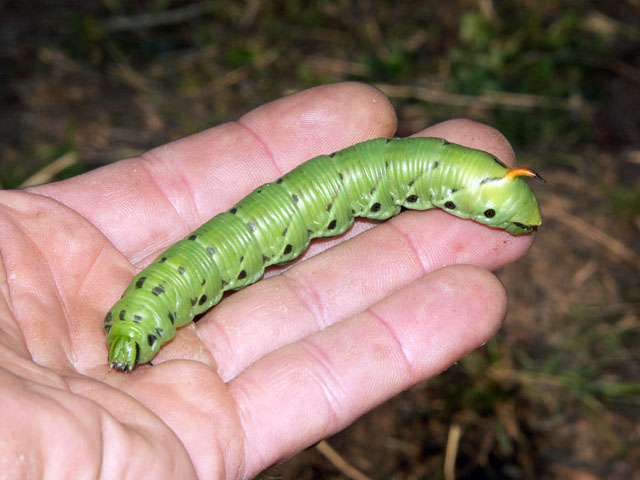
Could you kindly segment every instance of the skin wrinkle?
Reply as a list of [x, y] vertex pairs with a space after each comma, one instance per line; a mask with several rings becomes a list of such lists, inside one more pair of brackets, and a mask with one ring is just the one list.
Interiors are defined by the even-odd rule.
[[[99, 259], [106, 252], [106, 248], [110, 245], [105, 239], [101, 243], [102, 246], [89, 267], [85, 272], [85, 273], [75, 294], [80, 297], [80, 292], [83, 291], [83, 288], [92, 271], [97, 264]], [[75, 355], [76, 347], [73, 339], [75, 335], [71, 335], [71, 332], [76, 330], [75, 325], [71, 324], [72, 320], [72, 316], [68, 315], [65, 315], [65, 319], [67, 326], [67, 330], [70, 334], [70, 342], [72, 354], [71, 358], [69, 358], [69, 362], [77, 369], [78, 366], [75, 363], [76, 356]]]
[[[235, 470], [236, 474], [234, 478], [247, 478], [247, 439], [246, 430], [240, 419], [240, 415], [238, 412], [236, 416], [238, 420], [238, 424], [242, 425], [242, 441], [240, 442], [242, 453], [240, 456], [240, 461]], [[239, 412], [239, 409], [234, 397], [230, 395], [229, 396], [233, 401], [236, 407], [235, 411]], [[226, 461], [223, 461], [224, 467], [224, 471], [227, 472], [227, 466]]]
[[278, 164], [272, 151], [268, 144], [263, 140], [261, 136], [245, 123], [242, 116], [238, 121], [234, 122], [247, 132], [248, 132], [251, 137], [259, 143], [259, 144], [264, 150], [267, 156], [270, 161], [275, 167], [278, 173], [278, 177], [280, 177], [286, 173], [282, 167]]
[[[341, 417], [339, 413], [340, 409], [339, 395], [331, 394], [334, 390], [330, 388], [331, 384], [335, 386], [335, 389], [340, 391], [342, 399], [348, 397], [343, 386], [338, 381], [339, 375], [335, 374], [335, 369], [331, 367], [329, 356], [325, 354], [323, 349], [318, 346], [306, 337], [299, 342], [309, 356], [315, 361], [314, 363], [322, 367], [322, 370], [326, 372], [326, 375], [320, 375], [320, 369], [316, 369], [310, 370], [314, 373], [311, 377], [320, 388], [329, 407], [329, 411], [331, 418], [329, 424], [338, 425], [340, 424], [339, 420]], [[326, 381], [331, 378], [331, 381]]]
[[[12, 300], [11, 291], [7, 275], [4, 259], [3, 249], [0, 246], [0, 258], [1, 266], [4, 272], [4, 280], [2, 288], [4, 292], [3, 296], [6, 300], [8, 311], [10, 318], [6, 320], [11, 322], [13, 327], [9, 329], [5, 329], [6, 334], [12, 341], [17, 343], [20, 347], [21, 351], [24, 351], [30, 358], [31, 356], [26, 345], [26, 340], [22, 330], [19, 327], [15, 311]], [[11, 349], [4, 340], [0, 340], [3, 350], [6, 348]], [[20, 355], [17, 351], [15, 355]]]
[[[120, 435], [119, 441], [125, 439], [129, 446], [120, 449], [125, 450], [133, 450], [133, 448], [140, 439], [145, 440], [148, 445], [152, 444], [142, 436], [141, 432], [135, 427], [123, 421], [122, 425], [125, 435]], [[129, 478], [131, 472], [128, 465], [121, 465], [127, 469], [125, 470], [121, 470], [121, 473], [117, 475], [120, 478]]]
[[[68, 324], [69, 313], [69, 309], [64, 297], [61, 293], [59, 285], [58, 280], [53, 274], [50, 267], [49, 263], [45, 261], [49, 275], [53, 279], [53, 283], [55, 287], [55, 292], [59, 302], [62, 307], [63, 312], [66, 324]], [[73, 365], [73, 344], [71, 338], [71, 332], [67, 327], [65, 334], [67, 341], [63, 345], [65, 355], [70, 365]], [[71, 353], [64, 347], [68, 344], [71, 348]], [[41, 255], [42, 253], [39, 248], [38, 251]]]
[[370, 315], [371, 317], [383, 326], [389, 333], [390, 338], [394, 341], [404, 361], [406, 369], [410, 377], [417, 376], [417, 372], [409, 358], [400, 339], [397, 336], [395, 332], [384, 318], [373, 311], [374, 306], [366, 309], [363, 313]]
[[[236, 476], [238, 475], [228, 476], [226, 475], [227, 469], [227, 464], [224, 458], [220, 458], [218, 461], [214, 461], [215, 465], [218, 466], [221, 471], [221, 478], [240, 478]], [[216, 437], [212, 439], [216, 446], [216, 451], [220, 452], [224, 450], [222, 443], [223, 439], [222, 437]], [[208, 366], [205, 366], [213, 371], [213, 375], [216, 375], [216, 369]], [[242, 446], [244, 452], [244, 441], [242, 442], [243, 448]], [[233, 411], [237, 412], [237, 404], [235, 410]], [[236, 413], [235, 418], [239, 417]], [[239, 468], [243, 467], [241, 465]]]
[[[181, 209], [170, 200], [168, 196], [160, 185], [156, 178], [155, 171], [152, 165], [156, 159], [152, 153], [148, 152], [139, 157], [139, 164], [147, 176], [154, 187], [167, 202], [175, 212], [177, 217], [183, 225], [184, 234], [182, 236], [196, 228], [190, 224], [195, 224], [199, 221], [192, 222], [187, 221], [181, 213]], [[180, 192], [179, 196], [188, 198], [191, 205], [191, 210], [189, 209], [183, 210], [187, 212], [197, 210], [195, 207], [195, 200], [193, 199], [191, 190], [187, 188], [186, 193]], [[176, 181], [171, 183], [177, 185]], [[162, 164], [162, 160], [158, 160]]]
[[6, 266], [4, 259], [4, 255], [2, 246], [0, 244], [0, 267], [2, 270], [3, 275], [2, 276], [3, 279], [1, 288], [4, 294], [4, 298], [6, 299], [7, 305], [9, 307], [9, 311], [15, 316], [15, 313], [12, 301]]
[[[35, 364], [30, 357], [26, 358], [13, 351], [6, 353], [3, 350], [1, 358], [4, 366], [1, 370], [6, 373], [17, 377], [22, 376], [25, 372], [34, 373], [32, 381], [35, 381], [43, 385], [64, 389], [65, 382], [57, 383], [60, 379], [60, 375], [48, 371], [44, 372], [45, 368]], [[22, 345], [26, 345], [25, 341]]]
[[[62, 294], [56, 277], [54, 276], [47, 258], [36, 244], [31, 240], [29, 235], [21, 226], [19, 222], [15, 222], [13, 227], [20, 232], [25, 239], [30, 243], [32, 249], [38, 253], [39, 257], [43, 259], [43, 263], [46, 268], [49, 279], [50, 277], [55, 288], [55, 294], [62, 309], [66, 320], [69, 310]], [[36, 363], [29, 345], [28, 337], [23, 336], [24, 340], [24, 345], [29, 353], [30, 359]], [[72, 346], [69, 329], [64, 332], [68, 345]], [[22, 324], [14, 309], [12, 312], [15, 319], [18, 324]], [[65, 350], [65, 355], [69, 360], [69, 352]]]
[[[238, 466], [236, 470], [237, 473], [241, 473], [241, 475], [237, 475], [236, 478], [247, 478], [247, 468], [248, 462], [247, 458], [248, 452], [247, 454], [248, 449], [247, 448], [248, 442], [245, 424], [242, 421], [241, 414], [237, 413], [238, 423], [242, 426], [241, 430], [242, 434], [242, 441], [240, 442], [242, 453], [240, 456], [240, 461]], [[233, 401], [236, 406], [236, 411], [240, 412], [238, 405], [235, 398], [231, 394], [230, 397]], [[224, 461], [225, 467], [226, 471], [226, 464]]]
[[[41, 395], [45, 397], [48, 402], [64, 413], [65, 422], [68, 426], [70, 423], [76, 434], [76, 439], [89, 438], [92, 440], [86, 441], [76, 440], [71, 447], [81, 447], [83, 452], [88, 453], [93, 451], [94, 441], [97, 436], [92, 435], [96, 431], [92, 428], [93, 424], [88, 425], [75, 414], [75, 408], [71, 407], [65, 400], [68, 394], [72, 392], [69, 385], [64, 376], [57, 376], [63, 381], [66, 388], [62, 388], [55, 386], [29, 383], [24, 385], [32, 394]], [[81, 397], [80, 402], [89, 402], [95, 408], [102, 408], [92, 400], [85, 397]], [[74, 406], [79, 405], [74, 401], [72, 405]], [[88, 431], [89, 435], [85, 435]]]
[[[184, 385], [178, 381], [173, 387], [178, 394], [178, 401], [188, 409], [197, 414], [203, 416], [211, 415], [212, 409], [206, 401], [208, 397], [216, 392], [216, 385], [212, 386], [210, 382], [203, 382], [202, 386], [197, 386], [190, 384]], [[228, 477], [223, 473], [227, 471], [227, 465], [224, 458], [213, 458], [209, 462], [212, 471], [220, 472], [221, 476], [215, 478], [240, 478], [234, 475]], [[216, 452], [224, 451], [223, 441], [226, 439], [222, 436], [215, 436], [208, 440], [207, 449]], [[207, 365], [202, 364], [196, 361], [193, 367], [194, 369], [207, 371], [210, 375], [207, 377], [211, 379], [216, 376], [215, 369]], [[159, 379], [153, 372], [148, 372], [148, 376], [143, 381], [149, 385], [160, 386]], [[180, 426], [174, 429], [175, 422], [165, 422], [166, 426], [176, 438], [176, 441], [180, 442]], [[161, 402], [155, 402], [152, 396], [148, 396], [142, 401], [149, 404], [150, 409], [153, 413], [157, 413], [156, 409]], [[225, 410], [228, 414], [230, 412], [238, 424], [238, 410], [237, 405], [233, 409]], [[171, 371], [165, 374], [171, 377]], [[218, 385], [219, 381], [216, 379], [214, 383]]]
[[421, 265], [422, 271], [420, 276], [426, 276], [429, 272], [420, 255], [418, 250], [408, 235], [397, 226], [395, 225], [396, 221], [393, 220], [398, 217], [394, 217], [385, 223], [391, 230], [399, 234], [414, 255], [417, 260], [417, 263]]
[[[8, 280], [9, 272], [6, 266], [2, 245], [0, 245], [0, 258], [2, 262], [2, 267], [6, 275], [4, 275], [7, 293], [6, 292], [7, 303], [15, 323], [18, 323], [16, 312], [13, 303], [10, 283]], [[14, 220], [13, 216], [21, 213], [14, 208], [10, 206], [3, 202], [0, 202], [4, 210], [11, 214], [11, 220]], [[27, 345], [23, 334], [22, 336], [23, 342]], [[24, 234], [24, 230], [20, 230], [21, 233]]]
[[[320, 296], [316, 290], [312, 288], [313, 282], [309, 282], [302, 273], [291, 273], [291, 270], [287, 270], [280, 275], [283, 279], [283, 283], [294, 295], [297, 300], [301, 303], [314, 319], [315, 323], [319, 329], [323, 329], [327, 327], [326, 314], [326, 308], [323, 307]], [[304, 291], [308, 295], [301, 295], [300, 290]], [[308, 299], [314, 300], [310, 303]], [[312, 309], [312, 305], [316, 307]]]
[[[187, 212], [195, 212], [195, 224], [199, 223], [200, 219], [202, 216], [198, 208], [198, 203], [195, 199], [194, 193], [190, 184], [185, 177], [184, 172], [185, 170], [179, 166], [175, 169], [175, 164], [166, 165], [168, 159], [172, 158], [171, 156], [167, 157], [163, 157], [156, 154], [157, 150], [153, 149], [142, 154], [139, 158], [144, 161], [145, 159], [149, 164], [146, 170], [153, 172], [153, 168], [150, 168], [155, 161], [159, 162], [170, 170], [173, 174], [168, 177], [173, 179], [177, 178], [179, 181], [173, 182], [177, 185], [179, 182], [183, 187], [184, 192], [186, 192], [189, 205], [184, 211]], [[179, 213], [180, 209], [174, 206], [174, 209]], [[148, 161], [147, 157], [152, 157]]]
[[99, 259], [106, 250], [108, 244], [106, 241], [102, 241], [100, 250], [98, 251], [90, 265], [86, 270], [86, 272], [75, 293], [78, 294], [83, 288], [85, 282], [96, 265]]
[[[243, 408], [246, 402], [240, 402], [237, 396], [239, 396], [245, 399], [251, 398], [243, 384], [245, 382], [231, 381], [229, 384], [229, 397], [233, 402], [236, 408], [238, 422], [241, 427], [242, 439], [241, 443], [242, 447], [242, 456], [241, 465], [239, 469], [243, 474], [237, 478], [246, 478], [246, 468], [250, 463], [248, 460], [248, 451], [247, 446], [252, 442], [249, 442], [247, 432], [247, 420], [244, 415], [250, 410]], [[259, 457], [259, 461], [253, 463], [266, 465], [265, 457], [263, 453], [254, 449], [254, 456]]]
[[[235, 353], [232, 347], [232, 343], [227, 332], [227, 328], [224, 328], [215, 318], [215, 307], [209, 312], [214, 314], [212, 318], [207, 318], [214, 330], [205, 336], [201, 336], [201, 330], [198, 323], [195, 324], [195, 333], [200, 342], [205, 345], [214, 362], [216, 374], [221, 376], [222, 380], [226, 382], [230, 380], [219, 370], [221, 365], [219, 357], [226, 358], [235, 358]], [[221, 344], [225, 345], [223, 349], [218, 348]], [[210, 341], [209, 338], [215, 338], [215, 341]], [[219, 342], [221, 338], [224, 342]], [[230, 363], [235, 365], [235, 361]], [[229, 362], [224, 363], [229, 365]]]
[[99, 474], [98, 478], [107, 478], [107, 474], [110, 473], [110, 467], [105, 463], [106, 455], [106, 450], [108, 443], [109, 443], [105, 437], [106, 435], [106, 423], [105, 423], [108, 419], [106, 412], [102, 412], [100, 416], [100, 423], [99, 421], [100, 433], [99, 437], [100, 445], [100, 452], [101, 452], [99, 460], [100, 464], [99, 468], [95, 470], [97, 470]]
[[[128, 407], [121, 405], [115, 410], [104, 410], [104, 404], [110, 402], [112, 393], [116, 398], [125, 393], [127, 402], [136, 405], [149, 403], [156, 405], [152, 395], [138, 394], [132, 391], [123, 392], [114, 384], [108, 383], [109, 393], [97, 396], [94, 390], [94, 386], [87, 382], [85, 377], [70, 377], [71, 391], [81, 397], [83, 402], [87, 401], [100, 412], [100, 421], [96, 423], [101, 426], [101, 431], [106, 437], [112, 439], [105, 446], [102, 434], [99, 439], [107, 450], [102, 450], [106, 456], [102, 460], [106, 465], [105, 469], [110, 473], [104, 478], [129, 478], [131, 473], [138, 477], [140, 473], [129, 469], [113, 472], [113, 466], [119, 458], [135, 450], [150, 451], [158, 451], [158, 456], [166, 464], [165, 458], [171, 461], [170, 465], [165, 470], [171, 469], [175, 470], [176, 463], [173, 456], [169, 458], [166, 446], [158, 442], [146, 427], [147, 423], [146, 417], [156, 417], [158, 413], [150, 408], [145, 412], [143, 417], [131, 416], [127, 411]], [[169, 434], [177, 446], [186, 452], [186, 447], [181, 441], [178, 435], [167, 422], [163, 422], [163, 435]], [[154, 383], [148, 383], [149, 372], [145, 375], [141, 375], [138, 379], [144, 390], [155, 387]], [[129, 468], [131, 464], [127, 463], [123, 467]], [[190, 466], [194, 469], [193, 464], [190, 460]], [[140, 468], [139, 464], [135, 465]]]

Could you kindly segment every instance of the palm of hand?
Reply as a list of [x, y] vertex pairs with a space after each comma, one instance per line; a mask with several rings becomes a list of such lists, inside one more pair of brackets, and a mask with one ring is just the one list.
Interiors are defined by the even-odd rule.
[[[344, 119], [333, 126], [350, 144], [366, 122], [377, 136], [388, 135], [393, 124], [387, 104], [361, 106], [357, 100], [379, 94], [362, 86], [342, 85], [309, 91], [260, 108], [235, 125], [225, 126], [177, 142], [138, 159], [124, 161], [72, 180], [21, 192], [0, 192], [0, 229], [2, 236], [2, 279], [0, 347], [2, 385], [6, 396], [1, 420], [14, 439], [1, 455], [5, 465], [23, 457], [15, 472], [36, 474], [46, 468], [52, 475], [172, 478], [248, 478], [273, 463], [336, 431], [388, 397], [435, 374], [490, 337], [503, 317], [506, 303], [502, 287], [487, 271], [469, 267], [434, 268], [447, 264], [472, 263], [491, 269], [514, 260], [527, 249], [531, 239], [513, 237], [436, 212], [409, 214], [314, 257], [282, 275], [255, 285], [219, 305], [197, 326], [185, 326], [149, 367], [138, 368], [131, 376], [108, 370], [102, 318], [137, 270], [131, 263], [143, 262], [235, 199], [263, 181], [250, 178], [214, 199], [199, 201], [195, 213], [183, 214], [206, 191], [198, 179], [214, 169], [206, 145], [223, 143], [224, 158], [242, 159], [248, 142], [265, 147], [263, 125], [290, 128], [295, 109], [342, 113]], [[169, 182], [177, 173], [180, 154], [194, 159], [189, 178]], [[422, 249], [414, 239], [436, 234], [434, 245], [445, 245], [449, 254]], [[373, 266], [367, 253], [392, 246], [393, 252]], [[344, 131], [356, 104], [363, 110], [363, 120]], [[223, 160], [215, 169], [221, 183], [234, 174]], [[275, 167], [289, 169], [307, 153], [287, 152], [290, 164]], [[183, 231], [175, 232], [167, 226], [182, 218]], [[164, 198], [165, 211], [153, 212], [159, 203], [153, 196]], [[318, 243], [311, 253], [324, 251], [331, 241]], [[264, 150], [271, 152], [284, 150], [272, 141]], [[220, 138], [243, 137], [238, 145]], [[261, 159], [274, 170], [272, 159]], [[260, 161], [245, 170], [253, 173]], [[167, 170], [165, 178], [152, 172]], [[265, 179], [277, 176], [265, 171]], [[305, 123], [300, 129], [316, 128]], [[485, 127], [466, 125], [471, 130]]]

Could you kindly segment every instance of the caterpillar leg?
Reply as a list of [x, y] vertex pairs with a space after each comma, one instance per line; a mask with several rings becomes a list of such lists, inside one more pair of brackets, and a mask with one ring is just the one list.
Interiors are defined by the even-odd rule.
[[136, 340], [128, 336], [116, 336], [113, 340], [110, 347], [109, 356], [110, 366], [119, 371], [129, 372], [138, 364], [140, 355], [140, 346]]

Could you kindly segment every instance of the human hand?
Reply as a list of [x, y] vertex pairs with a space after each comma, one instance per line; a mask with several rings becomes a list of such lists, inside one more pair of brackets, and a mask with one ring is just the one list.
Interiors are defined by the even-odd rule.
[[[141, 478], [251, 478], [265, 468], [346, 427], [359, 416], [403, 390], [437, 374], [493, 336], [505, 314], [507, 299], [502, 285], [489, 271], [514, 261], [530, 247], [532, 235], [516, 237], [438, 211], [406, 212], [364, 233], [374, 222], [359, 220], [345, 236], [317, 241], [292, 268], [232, 295], [197, 322], [180, 329], [149, 366], [140, 366], [129, 375], [109, 370], [102, 318], [137, 271], [164, 249], [220, 211], [225, 210], [257, 186], [273, 179], [305, 160], [371, 138], [393, 135], [396, 120], [389, 102], [378, 91], [360, 84], [336, 84], [308, 90], [260, 107], [238, 120], [159, 147], [137, 158], [122, 161], [68, 180], [21, 191], [0, 191], [1, 272], [0, 321], [0, 390], [2, 394], [0, 468], [8, 478], [70, 477]], [[493, 129], [473, 122], [457, 120], [440, 124], [420, 133], [492, 152], [509, 165], [515, 161], [507, 140]]]

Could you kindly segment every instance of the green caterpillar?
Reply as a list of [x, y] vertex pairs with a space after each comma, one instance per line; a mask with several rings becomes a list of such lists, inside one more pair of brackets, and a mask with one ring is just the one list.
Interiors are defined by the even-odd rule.
[[131, 371], [137, 364], [150, 362], [161, 346], [173, 338], [177, 328], [184, 325], [219, 302], [224, 291], [241, 288], [258, 280], [269, 265], [286, 263], [299, 256], [307, 247], [312, 238], [338, 235], [348, 229], [356, 216], [384, 220], [399, 213], [402, 207], [421, 210], [437, 207], [463, 218], [468, 218], [515, 235], [531, 232], [542, 221], [534, 193], [519, 176], [541, 177], [530, 169], [518, 168], [510, 169], [494, 156], [486, 152], [457, 145], [438, 138], [381, 138], [363, 142], [332, 154], [315, 157], [275, 181], [259, 187], [228, 211], [219, 214], [167, 250], [133, 279], [121, 298], [106, 315], [104, 326], [107, 336], [110, 365], [120, 371]]

